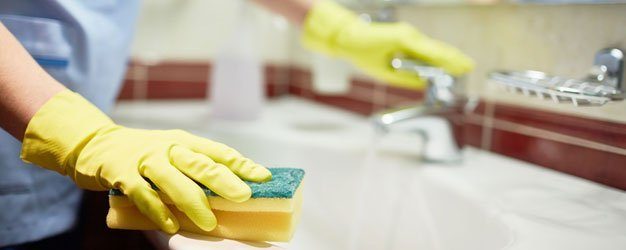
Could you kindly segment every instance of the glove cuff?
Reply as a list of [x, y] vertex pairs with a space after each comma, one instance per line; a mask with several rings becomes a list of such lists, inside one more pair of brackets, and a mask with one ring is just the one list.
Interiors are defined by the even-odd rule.
[[333, 1], [326, 0], [316, 3], [306, 16], [303, 28], [301, 39], [302, 44], [307, 48], [333, 56], [337, 55], [337, 49], [336, 42], [338, 34], [346, 27], [349, 27], [352, 22], [360, 21], [354, 13], [338, 4]]
[[78, 154], [91, 138], [102, 128], [106, 126], [113, 125], [112, 121], [96, 107], [79, 95], [69, 90], [64, 90], [53, 97], [44, 104], [35, 114], [28, 124], [24, 137], [21, 153], [21, 157], [23, 161], [33, 163], [43, 167], [60, 173], [66, 176], [68, 167], [74, 168]]

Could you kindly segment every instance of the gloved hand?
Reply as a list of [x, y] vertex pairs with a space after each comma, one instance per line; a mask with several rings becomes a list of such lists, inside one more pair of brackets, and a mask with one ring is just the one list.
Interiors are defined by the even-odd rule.
[[178, 209], [182, 211], [201, 229], [211, 231], [216, 225], [216, 219], [211, 210], [205, 194], [194, 180], [204, 185], [224, 198], [237, 202], [242, 202], [250, 198], [251, 190], [241, 179], [258, 182], [262, 182], [271, 179], [271, 173], [265, 168], [244, 157], [233, 149], [219, 143], [197, 137], [180, 130], [146, 130], [126, 128], [115, 124], [94, 106], [77, 94], [67, 90], [57, 94], [38, 110], [29, 123], [24, 138], [21, 156], [24, 161], [28, 161], [69, 176], [82, 188], [93, 190], [119, 189], [133, 201], [140, 211], [167, 233], [175, 233], [179, 228], [178, 222], [144, 177], [148, 178], [165, 194], [170, 198]]
[[315, 4], [307, 15], [303, 27], [302, 41], [305, 47], [330, 55], [347, 59], [360, 68], [373, 76], [397, 86], [420, 89], [425, 87], [424, 81], [411, 72], [402, 72], [393, 70], [390, 65], [391, 59], [399, 54], [419, 60], [429, 65], [441, 67], [449, 73], [456, 76], [469, 72], [473, 67], [473, 61], [457, 49], [441, 42], [430, 38], [420, 33], [417, 29], [406, 23], [367, 23], [361, 20], [350, 11], [331, 1], [325, 0]]

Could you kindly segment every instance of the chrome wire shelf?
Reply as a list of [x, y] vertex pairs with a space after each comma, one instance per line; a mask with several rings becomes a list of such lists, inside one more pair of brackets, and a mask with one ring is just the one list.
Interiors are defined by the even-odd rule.
[[623, 52], [615, 48], [607, 48], [599, 51], [596, 55], [594, 65], [587, 76], [583, 79], [575, 79], [548, 75], [543, 72], [527, 70], [525, 71], [494, 71], [489, 74], [489, 78], [499, 84], [507, 91], [550, 100], [556, 103], [570, 103], [576, 106], [601, 106], [614, 101], [620, 101], [624, 99], [625, 90], [623, 81], [624, 77]]
[[542, 72], [534, 71], [521, 71], [517, 72], [501, 71], [497, 71], [490, 74], [490, 78], [500, 84], [506, 90], [510, 92], [523, 94], [527, 96], [534, 96], [543, 99], [549, 99], [556, 103], [569, 102], [576, 106], [598, 106], [603, 105], [611, 101], [621, 100], [623, 98], [620, 90], [612, 86], [606, 85], [600, 82], [596, 82], [559, 77], [553, 76], [549, 76]]

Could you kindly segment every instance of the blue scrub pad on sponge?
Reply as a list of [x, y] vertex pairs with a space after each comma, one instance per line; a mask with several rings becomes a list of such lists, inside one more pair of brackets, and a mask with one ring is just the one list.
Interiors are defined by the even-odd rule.
[[268, 168], [272, 174], [272, 178], [270, 181], [263, 183], [246, 182], [250, 187], [252, 191], [252, 198], [292, 198], [303, 179], [305, 170], [293, 168]]

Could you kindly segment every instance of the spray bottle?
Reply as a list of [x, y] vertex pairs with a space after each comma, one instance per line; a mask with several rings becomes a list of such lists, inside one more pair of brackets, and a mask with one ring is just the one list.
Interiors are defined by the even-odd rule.
[[265, 99], [264, 88], [264, 79], [263, 66], [259, 53], [258, 38], [254, 22], [254, 18], [250, 4], [246, 1], [241, 1], [238, 21], [233, 32], [216, 54], [214, 61], [213, 71], [211, 75], [210, 101], [211, 107], [211, 117], [214, 118], [230, 120], [253, 120], [260, 116]]

